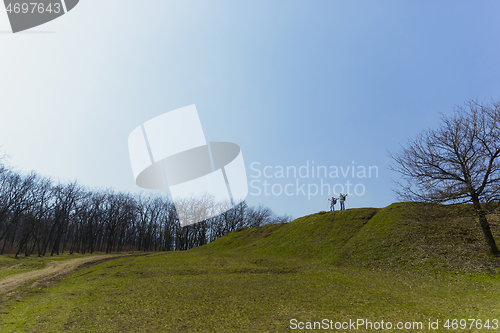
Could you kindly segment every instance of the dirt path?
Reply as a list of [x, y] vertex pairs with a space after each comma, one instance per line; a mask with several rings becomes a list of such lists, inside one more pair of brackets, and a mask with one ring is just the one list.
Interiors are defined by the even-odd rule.
[[67, 274], [77, 270], [78, 267], [87, 263], [97, 261], [101, 261], [113, 258], [117, 258], [125, 256], [133, 256], [138, 254], [124, 254], [122, 255], [100, 255], [89, 257], [79, 258], [53, 262], [49, 263], [44, 269], [11, 275], [0, 280], [0, 295], [6, 293], [22, 286], [31, 281], [39, 282]]

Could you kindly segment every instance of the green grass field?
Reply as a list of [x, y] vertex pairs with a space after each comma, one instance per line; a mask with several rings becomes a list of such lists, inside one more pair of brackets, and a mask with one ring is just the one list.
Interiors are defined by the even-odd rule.
[[[35, 288], [25, 287], [16, 290], [13, 296], [5, 296], [0, 308], [0, 331], [5, 332], [289, 332], [313, 330], [292, 329], [297, 322], [320, 322], [326, 319], [333, 323], [361, 319], [377, 322], [405, 323], [422, 322], [422, 327], [401, 331], [412, 332], [496, 332], [494, 319], [500, 320], [500, 279], [498, 274], [499, 260], [488, 255], [479, 231], [467, 206], [418, 206], [406, 204], [395, 204], [383, 209], [359, 209], [311, 215], [283, 225], [272, 225], [234, 232], [208, 245], [185, 252], [156, 253], [145, 256], [113, 259], [81, 270], [61, 280], [43, 283]], [[468, 328], [447, 329], [443, 326], [447, 319], [480, 319], [490, 328]], [[361, 326], [356, 329], [332, 329], [329, 331], [362, 332], [374, 331]], [[429, 321], [439, 320], [439, 330], [428, 330]], [[496, 216], [490, 216], [497, 236]], [[383, 332], [399, 331], [394, 328]]]

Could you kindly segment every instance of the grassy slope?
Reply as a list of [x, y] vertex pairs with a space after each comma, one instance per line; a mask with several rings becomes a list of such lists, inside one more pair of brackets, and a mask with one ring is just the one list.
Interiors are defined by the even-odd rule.
[[[80, 332], [181, 332], [185, 331], [220, 332], [289, 332], [289, 322], [293, 317], [300, 321], [343, 320], [366, 318], [375, 321], [421, 321], [427, 324], [427, 319], [465, 318], [500, 319], [500, 310], [496, 305], [500, 296], [500, 279], [497, 275], [485, 274], [452, 275], [435, 273], [461, 270], [486, 272], [497, 264], [489, 260], [481, 237], [467, 207], [413, 206], [406, 204], [395, 204], [383, 209], [361, 209], [306, 216], [288, 224], [267, 226], [235, 232], [206, 246], [184, 252], [159, 253], [142, 257], [116, 259], [85, 269], [55, 284], [43, 285], [33, 289], [23, 288], [0, 305], [0, 330], [7, 332]], [[467, 258], [461, 258], [468, 253], [480, 255], [471, 264]]]
[[[424, 204], [397, 203], [382, 209], [368, 208], [331, 212], [306, 216], [287, 224], [266, 226], [234, 232], [214, 242], [193, 251], [240, 251], [274, 255], [320, 261], [324, 264], [333, 264], [337, 266], [360, 266], [370, 268], [386, 268], [430, 270], [458, 272], [497, 272], [500, 265], [500, 260], [489, 256], [484, 239], [470, 208], [464, 205], [454, 206], [447, 206]], [[497, 215], [489, 215], [493, 233], [500, 241], [500, 232]]]

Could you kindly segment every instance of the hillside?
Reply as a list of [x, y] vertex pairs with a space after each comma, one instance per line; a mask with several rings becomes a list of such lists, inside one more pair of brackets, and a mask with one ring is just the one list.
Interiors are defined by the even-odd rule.
[[[437, 332], [427, 327], [430, 320], [440, 322], [440, 331], [444, 331], [444, 323], [451, 318], [481, 318], [483, 323], [492, 318], [500, 318], [500, 309], [494, 306], [500, 297], [500, 276], [488, 273], [498, 272], [499, 260], [490, 258], [469, 207], [465, 205], [445, 206], [398, 203], [382, 209], [368, 208], [309, 215], [286, 224], [272, 225], [236, 231], [207, 245], [187, 251], [170, 251], [102, 260], [97, 265], [86, 265], [70, 276], [65, 275], [37, 281], [0, 295], [0, 332], [297, 332], [292, 320], [303, 322], [318, 321], [328, 317], [335, 325], [357, 318], [389, 323], [411, 322], [412, 328], [407, 332]], [[491, 215], [493, 230], [497, 237], [499, 229], [497, 215]], [[375, 330], [360, 326], [350, 332], [370, 332]], [[29, 259], [4, 258], [21, 262]], [[330, 331], [342, 331], [334, 325]]]
[[[461, 272], [498, 272], [500, 260], [489, 255], [480, 229], [476, 224], [472, 209], [467, 205], [443, 205], [404, 203], [396, 203], [382, 209], [372, 208], [349, 209], [344, 211], [324, 212], [299, 218], [287, 224], [271, 225], [237, 231], [232, 233], [196, 250], [199, 251], [237, 251], [252, 252], [256, 254], [267, 254], [318, 261], [322, 264], [332, 264], [336, 266], [359, 266], [376, 269], [391, 268], [416, 269]], [[498, 214], [489, 214], [489, 218], [494, 236], [500, 244], [500, 227]]]

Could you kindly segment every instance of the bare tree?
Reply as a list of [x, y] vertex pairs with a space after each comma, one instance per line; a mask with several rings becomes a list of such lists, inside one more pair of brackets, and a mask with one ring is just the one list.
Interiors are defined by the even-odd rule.
[[490, 252], [495, 255], [500, 254], [491, 231], [487, 216], [487, 211], [485, 203], [498, 202], [500, 197], [500, 102], [483, 104], [473, 100], [466, 103], [464, 107], [456, 107], [453, 115], [447, 116], [443, 115], [437, 129], [430, 129], [422, 132], [415, 138], [408, 141], [406, 147], [402, 147], [398, 153], [390, 155], [393, 160], [391, 169], [398, 172], [402, 175], [402, 181], [396, 183], [398, 187], [394, 190], [402, 200], [442, 203], [472, 203]]
[[272, 221], [273, 213], [271, 209], [262, 205], [260, 205], [256, 207], [249, 208], [246, 214], [247, 226], [248, 227], [258, 227], [262, 225], [268, 224]]
[[79, 200], [81, 200], [84, 195], [84, 190], [75, 182], [67, 184], [59, 184], [53, 188], [53, 194], [55, 198], [55, 202], [51, 234], [51, 238], [48, 240], [52, 243], [51, 256], [55, 253], [59, 255], [61, 242], [63, 241], [63, 252], [65, 241], [62, 240], [67, 231], [68, 226], [75, 216], [75, 209]]
[[6, 236], [11, 235], [11, 247], [14, 243], [14, 239], [16, 234], [24, 213], [29, 209], [32, 202], [32, 191], [35, 184], [36, 174], [32, 173], [26, 176], [21, 175], [11, 171], [5, 172], [0, 179], [0, 242], [3, 238], [4, 242], [1, 253], [3, 253], [7, 241]]
[[[29, 200], [29, 204], [27, 209], [23, 215], [24, 224], [20, 234], [21, 237], [18, 246], [18, 250], [16, 253], [16, 257], [22, 250], [25, 246], [24, 254], [27, 256], [34, 252], [35, 246], [37, 247], [39, 255], [41, 252], [41, 247], [42, 241], [40, 236], [43, 235], [43, 222], [48, 216], [53, 204], [52, 195], [52, 183], [50, 179], [41, 177], [35, 174], [32, 174], [33, 183], [30, 190]], [[31, 239], [33, 239], [31, 248], [28, 250], [28, 245]]]

